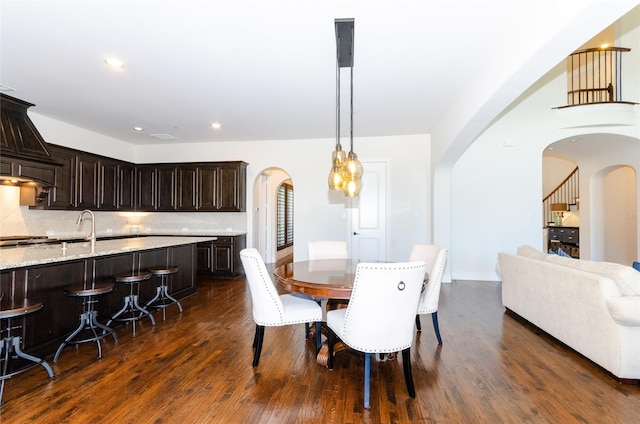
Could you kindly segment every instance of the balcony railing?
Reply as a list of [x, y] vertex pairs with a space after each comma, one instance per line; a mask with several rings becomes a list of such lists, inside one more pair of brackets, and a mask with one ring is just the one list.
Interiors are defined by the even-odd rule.
[[580, 49], [569, 56], [567, 64], [568, 86], [567, 101], [569, 106], [609, 102], [622, 102], [622, 54], [631, 50], [627, 48], [611, 47]]

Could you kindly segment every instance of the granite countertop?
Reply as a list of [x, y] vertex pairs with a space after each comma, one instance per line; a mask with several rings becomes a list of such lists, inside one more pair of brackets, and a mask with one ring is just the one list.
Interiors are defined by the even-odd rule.
[[[155, 230], [148, 232], [138, 232], [134, 233], [122, 232], [96, 232], [97, 239], [130, 237], [133, 238], [139, 237], [158, 236], [198, 237], [219, 237], [224, 236], [231, 237], [241, 235], [246, 235], [245, 231], [208, 230], [207, 230]], [[81, 241], [86, 237], [87, 233], [71, 233], [69, 234], [60, 234], [48, 237], [50, 240], [55, 242], [70, 241]]]
[[207, 236], [191, 236], [187, 237], [175, 236], [150, 236], [144, 233], [145, 237], [134, 237], [106, 240], [97, 240], [95, 252], [92, 254], [89, 242], [68, 243], [65, 250], [62, 243], [54, 244], [37, 244], [24, 247], [14, 247], [0, 249], [0, 270], [24, 267], [102, 256], [112, 255], [135, 251], [182, 245], [215, 240], [217, 237]]

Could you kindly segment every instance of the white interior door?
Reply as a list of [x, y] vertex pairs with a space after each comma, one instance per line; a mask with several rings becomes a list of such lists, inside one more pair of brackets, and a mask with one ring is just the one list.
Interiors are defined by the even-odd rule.
[[359, 197], [351, 199], [351, 257], [364, 261], [386, 261], [386, 162], [368, 162], [363, 164], [364, 172], [361, 191]]

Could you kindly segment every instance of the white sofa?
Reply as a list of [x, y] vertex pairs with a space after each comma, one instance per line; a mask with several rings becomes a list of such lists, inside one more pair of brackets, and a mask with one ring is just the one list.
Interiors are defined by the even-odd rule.
[[549, 255], [529, 246], [519, 246], [517, 254], [499, 253], [498, 271], [502, 279], [502, 302], [505, 307], [588, 358], [611, 373], [624, 383], [637, 384], [640, 379], [640, 273], [631, 267], [611, 263], [590, 261]]

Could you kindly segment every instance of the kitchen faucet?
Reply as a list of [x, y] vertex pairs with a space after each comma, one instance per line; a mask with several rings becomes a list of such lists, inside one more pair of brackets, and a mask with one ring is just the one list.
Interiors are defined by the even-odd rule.
[[89, 214], [91, 218], [91, 231], [90, 235], [85, 239], [90, 240], [91, 244], [91, 253], [95, 253], [96, 236], [95, 229], [95, 218], [94, 214], [91, 210], [87, 209], [84, 209], [80, 214], [77, 220], [76, 225], [79, 225], [81, 222], [85, 213]]

